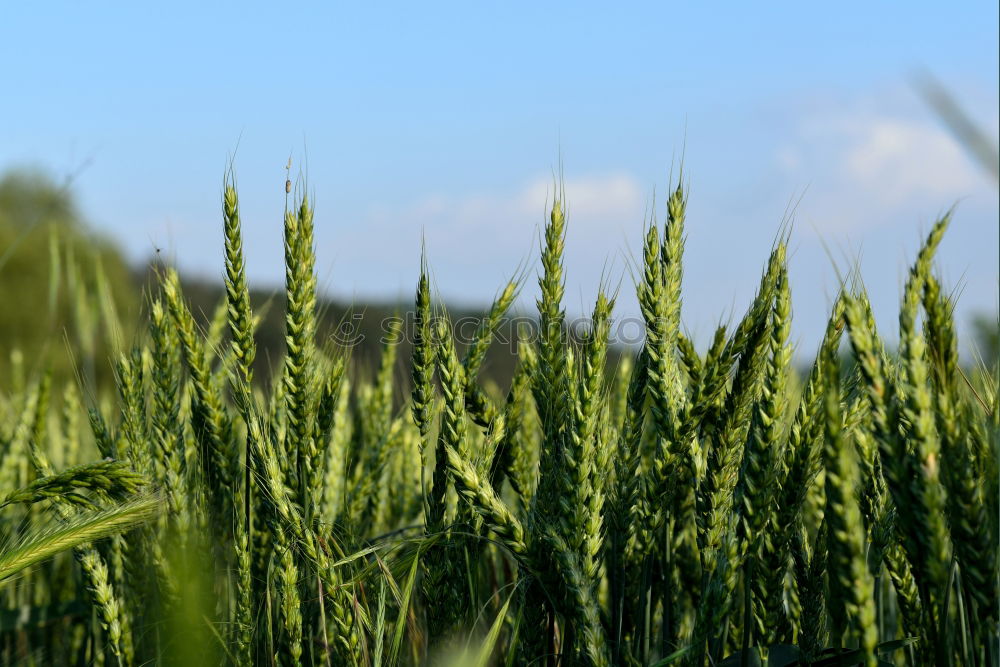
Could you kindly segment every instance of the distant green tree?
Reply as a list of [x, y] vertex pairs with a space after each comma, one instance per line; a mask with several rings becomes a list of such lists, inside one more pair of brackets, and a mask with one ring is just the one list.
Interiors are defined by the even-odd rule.
[[1000, 357], [1000, 323], [996, 315], [984, 315], [974, 317], [973, 324], [976, 343], [976, 354], [981, 357], [988, 367], [992, 368]]
[[118, 322], [136, 323], [139, 295], [125, 259], [111, 243], [94, 234], [84, 223], [68, 186], [61, 186], [43, 172], [32, 170], [14, 170], [0, 177], [0, 384], [18, 370], [11, 360], [20, 357], [27, 372], [49, 370], [59, 379], [77, 372], [88, 381], [105, 381], [110, 375], [107, 360], [117, 341], [128, 340], [129, 333]]

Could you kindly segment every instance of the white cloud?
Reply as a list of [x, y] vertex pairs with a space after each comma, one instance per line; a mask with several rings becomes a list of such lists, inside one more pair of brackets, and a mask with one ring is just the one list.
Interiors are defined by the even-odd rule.
[[843, 159], [844, 168], [857, 185], [875, 194], [887, 205], [897, 205], [912, 197], [958, 198], [966, 195], [980, 184], [978, 175], [958, 144], [944, 129], [925, 123], [895, 118], [875, 118], [858, 124], [853, 130], [853, 142], [847, 145]]
[[[603, 219], [612, 219], [624, 214], [633, 213], [643, 203], [638, 185], [628, 174], [619, 173], [565, 181], [565, 187], [569, 214], [585, 223], [590, 223]], [[546, 202], [552, 200], [554, 185], [551, 180], [540, 179], [523, 188], [517, 199], [525, 213], [537, 213]]]
[[932, 118], [860, 112], [853, 115], [816, 115], [800, 122], [794, 133], [795, 142], [779, 147], [775, 154], [776, 164], [788, 175], [808, 178], [810, 189], [804, 205], [815, 228], [820, 232], [846, 231], [863, 226], [884, 225], [916, 212], [938, 211], [970, 195], [981, 194], [991, 187], [954, 138]]

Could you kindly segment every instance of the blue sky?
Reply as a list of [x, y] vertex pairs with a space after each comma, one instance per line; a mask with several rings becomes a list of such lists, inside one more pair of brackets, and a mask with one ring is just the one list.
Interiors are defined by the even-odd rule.
[[[58, 178], [80, 171], [72, 186], [88, 219], [139, 261], [161, 246], [187, 271], [221, 276], [220, 185], [229, 154], [235, 154], [252, 280], [280, 285], [284, 166], [290, 154], [316, 200], [320, 281], [331, 294], [345, 298], [408, 299], [416, 277], [422, 233], [439, 291], [448, 301], [486, 302], [519, 264], [536, 260], [538, 230], [560, 157], [569, 200], [567, 297], [570, 311], [588, 310], [602, 276], [616, 286], [624, 274], [619, 315], [636, 313], [627, 264], [640, 247], [644, 216], [651, 211], [662, 219], [664, 197], [682, 154], [690, 189], [684, 320], [702, 342], [720, 319], [744, 310], [790, 203], [794, 203], [791, 264], [796, 343], [810, 355], [821, 333], [838, 274], [858, 260], [884, 330], [891, 333], [906, 264], [934, 218], [957, 202], [955, 222], [939, 254], [945, 283], [960, 293], [958, 317], [995, 309], [998, 297], [998, 191], [949, 134], [913, 87], [914, 72], [931, 72], [994, 138], [998, 132], [998, 11], [996, 2], [934, 3], [416, 3], [401, 4], [277, 3], [7, 3], [0, 12], [0, 55], [5, 63], [0, 168], [39, 165]], [[536, 290], [531, 280], [522, 300], [529, 308]]]

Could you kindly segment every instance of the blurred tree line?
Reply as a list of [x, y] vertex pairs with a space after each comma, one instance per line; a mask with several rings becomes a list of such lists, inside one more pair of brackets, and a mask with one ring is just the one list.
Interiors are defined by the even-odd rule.
[[120, 314], [122, 321], [133, 321], [138, 314], [139, 297], [129, 267], [117, 248], [108, 240], [97, 235], [84, 224], [69, 190], [69, 181], [61, 186], [40, 171], [14, 170], [0, 178], [0, 360], [0, 382], [16, 381], [23, 372], [42, 371], [47, 366], [58, 377], [79, 373], [94, 383], [107, 381], [109, 345], [121, 332], [109, 331], [112, 313]]
[[[113, 382], [111, 356], [116, 349], [127, 350], [134, 337], [145, 333], [147, 295], [158, 292], [159, 256], [142, 267], [131, 267], [112, 242], [88, 229], [74, 201], [69, 182], [59, 184], [41, 171], [12, 170], [0, 178], [0, 388], [27, 375], [48, 370], [58, 382], [75, 376], [88, 388], [106, 388]], [[411, 304], [349, 304], [320, 299], [319, 341], [349, 345], [351, 361], [363, 374], [376, 368], [387, 318], [404, 316]], [[260, 319], [255, 375], [267, 381], [273, 368], [279, 368], [284, 349], [284, 292], [280, 285], [270, 290], [252, 289], [251, 302]], [[218, 282], [182, 277], [183, 290], [200, 325], [209, 327], [225, 297], [222, 285], [223, 254], [220, 240]], [[507, 325], [488, 353], [484, 373], [499, 386], [507, 386], [514, 370], [513, 326]], [[400, 379], [407, 378], [408, 341], [398, 355]], [[449, 312], [451, 318], [480, 320], [481, 311]]]

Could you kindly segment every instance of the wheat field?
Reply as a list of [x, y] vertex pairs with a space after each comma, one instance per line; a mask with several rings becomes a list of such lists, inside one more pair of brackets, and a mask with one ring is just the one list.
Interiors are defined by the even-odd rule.
[[471, 338], [459, 340], [423, 262], [411, 312], [389, 324], [377, 367], [353, 365], [350, 348], [318, 335], [313, 209], [307, 196], [296, 197], [283, 220], [285, 353], [266, 380], [255, 376], [256, 347], [235, 180], [230, 175], [223, 188], [225, 298], [205, 327], [198, 326], [175, 271], [164, 269], [146, 299], [145, 320], [132, 336], [108, 302], [65, 280], [80, 329], [109, 341], [117, 390], [53, 380], [44, 366], [12, 353], [13, 381], [0, 389], [0, 661], [13, 665], [582, 665], [999, 665], [998, 552], [1000, 409], [998, 370], [965, 365], [959, 357], [952, 298], [932, 262], [950, 220], [934, 223], [908, 273], [899, 310], [898, 344], [893, 350], [877, 330], [861, 276], [845, 277], [812, 364], [800, 374], [788, 336], [792, 318], [785, 235], [765, 260], [755, 298], [732, 326], [719, 326], [708, 348], [700, 351], [684, 333], [681, 294], [687, 197], [681, 184], [673, 189], [660, 220], [647, 220], [637, 247], [636, 291], [646, 331], [641, 348], [610, 356], [616, 293], [601, 288], [582, 334], [568, 334], [562, 246], [573, 230], [559, 188], [543, 231], [535, 324], [520, 331], [516, 372], [508, 388], [480, 380], [487, 350], [526, 281], [504, 285]]

